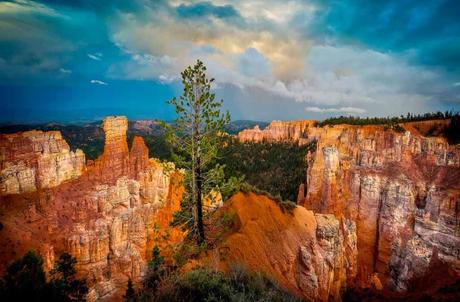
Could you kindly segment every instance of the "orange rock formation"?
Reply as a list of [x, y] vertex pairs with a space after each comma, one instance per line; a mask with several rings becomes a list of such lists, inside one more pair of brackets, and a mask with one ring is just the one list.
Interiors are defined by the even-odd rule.
[[305, 139], [307, 136], [308, 129], [316, 124], [316, 121], [310, 120], [302, 120], [300, 121], [289, 121], [285, 122], [281, 121], [274, 121], [269, 124], [266, 128], [262, 130], [257, 125], [252, 129], [246, 129], [242, 131], [238, 134], [238, 139], [243, 142], [250, 141], [256, 142], [267, 141], [297, 141], [300, 143], [306, 143]]
[[233, 264], [240, 264], [254, 271], [262, 272], [278, 281], [283, 287], [308, 299], [315, 301], [339, 301], [341, 297], [341, 292], [346, 286], [348, 281], [352, 280], [356, 274], [357, 254], [356, 229], [354, 222], [345, 218], [337, 219], [334, 215], [322, 214], [316, 214], [300, 206], [294, 209], [292, 213], [284, 213], [274, 201], [264, 196], [251, 193], [247, 194], [239, 193], [226, 202], [221, 211], [233, 215], [233, 230], [223, 238], [216, 248], [208, 251], [199, 262], [225, 271]]
[[[310, 126], [305, 128], [300, 137], [292, 135], [292, 140], [300, 143], [317, 140], [317, 150], [307, 156], [308, 165], [306, 185], [300, 185], [298, 203], [318, 213], [327, 213], [345, 217], [356, 223], [358, 242], [358, 282], [364, 286], [381, 282], [388, 289], [405, 292], [413, 282], [429, 275], [434, 264], [438, 262], [449, 266], [452, 276], [460, 277], [460, 145], [451, 146], [441, 137], [424, 137], [420, 135], [435, 127], [442, 127], [446, 123], [437, 121], [427, 121], [402, 125], [408, 131], [401, 133], [385, 130], [383, 126], [356, 126], [342, 125], [319, 128]], [[241, 140], [259, 141], [266, 138], [274, 140], [285, 140], [291, 132], [293, 122], [277, 123], [276, 131], [269, 127], [262, 131], [256, 129], [243, 131], [237, 136]]]
[[381, 127], [371, 126], [359, 127], [337, 126], [323, 128], [317, 136], [318, 141], [316, 152], [308, 155], [307, 187], [305, 197], [300, 196], [298, 202], [310, 209], [323, 213], [342, 215], [356, 222], [357, 226], [359, 259], [359, 280], [366, 284], [376, 272], [385, 286], [398, 291], [406, 291], [413, 280], [421, 278], [430, 273], [430, 262], [436, 259], [448, 264], [460, 275], [460, 146], [449, 146], [444, 139], [435, 137], [429, 138], [413, 135], [409, 132], [399, 133], [384, 131]]
[[55, 131], [45, 132], [33, 130], [21, 133], [13, 134], [0, 134], [0, 195], [13, 194], [36, 191], [37, 189], [54, 187], [65, 181], [79, 177], [83, 173], [85, 166], [85, 155], [81, 150], [71, 151], [69, 146], [62, 137], [60, 132]]
[[88, 300], [92, 301], [120, 295], [125, 290], [128, 277], [138, 281], [145, 272], [146, 264], [154, 244], [164, 245], [157, 233], [159, 229], [168, 231], [170, 243], [181, 239], [181, 232], [168, 227], [173, 214], [179, 207], [181, 192], [177, 181], [179, 176], [174, 170], [174, 166], [162, 164], [148, 157], [148, 150], [142, 138], [136, 136], [129, 152], [126, 138], [127, 122], [126, 117], [109, 117], [104, 120], [105, 142], [103, 154], [95, 161], [84, 165], [84, 154], [79, 150], [71, 152], [59, 132], [47, 132], [33, 131], [0, 137], [1, 163], [1, 186], [0, 219], [3, 225], [0, 235], [0, 268], [2, 272], [10, 261], [21, 256], [29, 249], [35, 249], [44, 257], [47, 270], [52, 267], [55, 256], [66, 250], [77, 258], [79, 274], [87, 279], [90, 288]]

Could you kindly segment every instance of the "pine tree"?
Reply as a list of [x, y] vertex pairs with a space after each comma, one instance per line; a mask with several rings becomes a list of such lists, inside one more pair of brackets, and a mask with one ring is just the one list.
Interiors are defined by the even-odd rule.
[[127, 302], [131, 302], [136, 301], [136, 296], [135, 292], [131, 278], [129, 278], [128, 281], [127, 288], [124, 296], [124, 300]]
[[224, 115], [220, 110], [223, 101], [215, 101], [215, 94], [211, 93], [211, 85], [214, 79], [208, 79], [205, 73], [207, 68], [199, 59], [194, 66], [187, 67], [181, 74], [184, 88], [182, 96], [178, 99], [174, 98], [167, 102], [175, 107], [177, 118], [170, 129], [168, 139], [176, 149], [175, 160], [179, 167], [185, 170], [183, 183], [186, 189], [181, 205], [181, 210], [175, 214], [173, 224], [182, 226], [189, 231], [189, 235], [193, 237], [199, 245], [205, 243], [205, 237], [203, 221], [203, 198], [210, 196], [210, 192], [223, 180], [223, 167], [214, 163], [220, 146], [224, 127], [231, 120], [228, 111]]
[[75, 266], [77, 262], [76, 258], [65, 252], [59, 256], [59, 258], [54, 267], [51, 271], [51, 279], [50, 284], [53, 291], [54, 300], [65, 301], [85, 301], [85, 297], [88, 292], [88, 289], [86, 285], [86, 280], [77, 279], [76, 274], [77, 272]]
[[43, 259], [33, 251], [28, 251], [22, 258], [15, 261], [8, 267], [5, 275], [1, 283], [0, 295], [3, 301], [38, 301], [46, 299], [45, 293], [47, 285], [45, 274], [43, 267]]

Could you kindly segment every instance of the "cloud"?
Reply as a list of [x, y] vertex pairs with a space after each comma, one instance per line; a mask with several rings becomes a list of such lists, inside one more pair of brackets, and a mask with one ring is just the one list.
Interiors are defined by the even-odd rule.
[[98, 61], [100, 61], [102, 57], [102, 54], [100, 53], [96, 53], [94, 54], [87, 54], [87, 56], [91, 59]]
[[[447, 93], [450, 89], [441, 73], [411, 62], [410, 57], [355, 45], [342, 45], [339, 40], [320, 41], [314, 36], [308, 38], [294, 22], [299, 22], [298, 13], [302, 12], [302, 24], [319, 24], [316, 18], [326, 10], [322, 4], [290, 1], [286, 7], [280, 7], [276, 2], [242, 1], [222, 1], [210, 2], [175, 1], [154, 10], [147, 6], [135, 19], [132, 13], [121, 13], [118, 19], [111, 24], [113, 34], [112, 39], [130, 55], [130, 60], [111, 67], [109, 75], [116, 78], [141, 79], [155, 79], [165, 83], [175, 81], [182, 70], [199, 58], [208, 66], [208, 72], [221, 85], [229, 84], [240, 89], [253, 88], [263, 90], [284, 100], [286, 104], [293, 101], [307, 104], [320, 108], [359, 108], [363, 110], [352, 112], [358, 114], [376, 112], [372, 107], [383, 109], [383, 114], [392, 114], [401, 108], [402, 103], [409, 104], [414, 112], [429, 107], [428, 103], [447, 98], [453, 93]], [[230, 21], [232, 17], [243, 18], [238, 21]], [[206, 17], [198, 18], [199, 13]]]
[[361, 114], [366, 112], [366, 110], [362, 108], [350, 107], [330, 108], [309, 107], [305, 107], [305, 111], [309, 112], [322, 113], [334, 113], [339, 112], [350, 113]]
[[56, 17], [58, 16], [63, 17], [56, 10], [46, 5], [38, 3], [34, 1], [22, 0], [15, 1], [8, 1], [0, 2], [0, 15], [13, 14], [17, 14], [21, 15], [28, 14], [38, 14], [51, 16]]
[[[208, 75], [215, 78], [219, 93], [240, 105], [251, 101], [250, 111], [257, 107], [266, 108], [267, 102], [280, 118], [308, 114], [321, 117], [341, 109], [354, 114], [371, 115], [390, 115], [405, 111], [439, 110], [443, 105], [457, 108], [460, 103], [460, 85], [455, 85], [458, 81], [459, 60], [458, 42], [460, 30], [455, 1], [372, 1], [364, 4], [355, 0], [333, 1], [217, 0], [213, 1], [175, 0], [148, 1], [140, 0], [129, 1], [45, 0], [40, 3], [22, 0], [0, 3], [0, 80], [15, 79], [19, 82], [33, 74], [38, 79], [70, 81], [70, 77], [63, 76], [68, 69], [74, 76], [72, 80], [99, 84], [97, 78], [122, 80], [126, 82], [152, 80], [174, 87], [180, 82], [180, 72], [198, 59], [203, 60], [208, 68]], [[84, 38], [79, 36], [81, 32], [87, 33]]]
[[90, 83], [100, 85], [107, 85], [109, 84], [105, 82], [100, 80], [91, 80]]
[[72, 72], [72, 70], [63, 68], [60, 68], [59, 71], [64, 74], [71, 74]]

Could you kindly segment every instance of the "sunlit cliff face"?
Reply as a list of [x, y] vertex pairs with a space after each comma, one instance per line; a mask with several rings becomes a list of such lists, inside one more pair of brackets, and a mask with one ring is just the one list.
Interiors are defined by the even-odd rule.
[[316, 150], [306, 155], [307, 167], [305, 183], [300, 185], [297, 203], [317, 213], [333, 214], [337, 217], [345, 217], [356, 223], [357, 248], [358, 252], [356, 284], [367, 286], [377, 283], [395, 291], [404, 292], [411, 288], [417, 288], [417, 282], [424, 278], [438, 282], [439, 277], [433, 277], [435, 267], [438, 272], [446, 267], [453, 273], [442, 273], [448, 277], [458, 278], [459, 260], [457, 256], [460, 247], [458, 199], [460, 195], [460, 152], [459, 145], [449, 145], [443, 137], [425, 137], [420, 135], [413, 124], [422, 125], [431, 121], [402, 124], [405, 130], [399, 133], [387, 130], [382, 126], [371, 125], [363, 126], [342, 125], [319, 127], [308, 121], [285, 122], [275, 121], [264, 129], [247, 129], [238, 133], [238, 139], [245, 142], [278, 141], [293, 141], [302, 144], [316, 140]]
[[[172, 252], [165, 246], [182, 240], [182, 231], [169, 227], [173, 213], [178, 210], [183, 189], [178, 186], [180, 174], [176, 173], [172, 163], [163, 164], [148, 156], [148, 150], [141, 136], [135, 136], [129, 151], [126, 133], [129, 121], [124, 117], [107, 117], [103, 124], [105, 139], [103, 154], [94, 161], [85, 162], [85, 154], [80, 150], [73, 152], [58, 131], [30, 131], [11, 134], [0, 134], [0, 193], [2, 233], [0, 237], [0, 244], [4, 247], [0, 252], [0, 272], [2, 276], [10, 263], [29, 250], [34, 250], [44, 258], [44, 269], [48, 271], [54, 266], [55, 256], [65, 251], [76, 257], [78, 273], [86, 279], [89, 290], [87, 297], [88, 301], [103, 300], [109, 297], [117, 301], [124, 291], [128, 278], [139, 283], [145, 273], [153, 245], [159, 245], [165, 255]], [[165, 230], [169, 236], [162, 237]]]
[[[136, 114], [153, 105], [146, 101], [155, 96], [156, 103], [162, 104], [163, 100], [172, 96], [183, 69], [199, 58], [206, 63], [210, 75], [216, 78], [216, 93], [225, 99], [235, 118], [289, 119], [296, 118], [318, 118], [340, 114], [382, 115], [435, 110], [458, 109], [460, 88], [458, 46], [460, 27], [454, 12], [458, 11], [457, 1], [394, 1], [364, 4], [351, 0], [342, 3], [329, 1], [170, 1], [100, 1], [96, 4], [90, 1], [22, 1], [0, 2], [0, 42], [3, 46], [0, 52], [0, 77], [5, 84], [2, 88], [15, 102], [7, 102], [12, 113], [25, 106], [34, 107], [30, 102], [31, 95], [13, 89], [18, 84], [36, 89], [32, 96], [41, 100], [45, 109], [54, 101], [49, 92], [58, 90], [59, 109], [68, 110], [80, 101], [79, 107], [122, 107]], [[142, 93], [134, 93], [146, 81], [152, 84]], [[123, 101], [127, 99], [133, 100], [129, 105]], [[156, 114], [166, 114], [156, 109]], [[172, 87], [172, 92], [163, 88]]]

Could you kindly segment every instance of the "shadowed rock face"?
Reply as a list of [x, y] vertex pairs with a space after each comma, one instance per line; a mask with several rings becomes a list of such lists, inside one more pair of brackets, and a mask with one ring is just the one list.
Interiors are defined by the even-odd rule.
[[293, 123], [300, 126], [299, 122], [277, 123], [276, 131], [269, 128], [264, 130], [254, 129], [241, 132], [238, 136], [240, 140], [259, 141], [268, 138], [280, 141], [288, 139], [302, 143], [317, 140], [317, 150], [307, 155], [308, 164], [306, 186], [302, 184], [299, 190], [298, 203], [318, 213], [335, 214], [336, 218], [343, 216], [356, 223], [358, 240], [358, 283], [364, 286], [381, 282], [385, 287], [398, 291], [407, 291], [413, 281], [429, 275], [435, 262], [447, 264], [453, 277], [458, 278], [460, 271], [460, 145], [449, 146], [445, 139], [437, 137], [423, 138], [414, 127], [421, 123], [411, 123], [402, 126], [410, 131], [399, 133], [389, 130], [385, 131], [383, 126], [352, 126], [342, 125], [319, 128], [312, 126], [305, 127], [300, 137], [290, 135]]
[[[52, 268], [55, 256], [66, 250], [78, 259], [78, 273], [87, 279], [90, 289], [88, 297], [89, 301], [119, 296], [124, 292], [128, 278], [138, 281], [145, 272], [147, 260], [150, 256], [153, 245], [158, 244], [167, 252], [166, 244], [181, 239], [181, 233], [177, 230], [168, 228], [173, 212], [178, 211], [181, 193], [178, 183], [179, 175], [174, 171], [174, 165], [162, 164], [148, 157], [148, 150], [142, 138], [135, 137], [130, 152], [126, 139], [127, 121], [126, 117], [109, 117], [104, 120], [105, 141], [104, 152], [96, 161], [84, 165], [84, 155], [81, 151], [71, 152], [59, 132], [44, 132], [34, 131], [2, 136], [0, 141], [2, 176], [0, 185], [2, 189], [0, 218], [4, 227], [1, 232], [0, 243], [3, 247], [0, 252], [0, 267], [3, 272], [8, 263], [30, 249], [35, 249], [44, 257], [46, 269]], [[168, 231], [168, 242], [159, 238], [158, 229]], [[18, 172], [11, 177], [10, 168], [14, 167]]]

